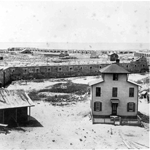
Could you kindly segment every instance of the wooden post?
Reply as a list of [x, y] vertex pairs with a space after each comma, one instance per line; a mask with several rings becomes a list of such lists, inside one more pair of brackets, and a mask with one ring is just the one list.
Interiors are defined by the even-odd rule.
[[16, 109], [16, 123], [17, 121], [17, 107]]
[[3, 112], [3, 124], [5, 120], [4, 119], [4, 109]]
[[30, 120], [30, 107], [28, 107], [29, 109], [28, 121]]

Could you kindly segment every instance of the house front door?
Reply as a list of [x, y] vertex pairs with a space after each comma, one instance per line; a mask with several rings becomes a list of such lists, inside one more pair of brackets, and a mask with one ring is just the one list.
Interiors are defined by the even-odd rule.
[[117, 115], [117, 105], [119, 104], [115, 103], [112, 103], [112, 115]]

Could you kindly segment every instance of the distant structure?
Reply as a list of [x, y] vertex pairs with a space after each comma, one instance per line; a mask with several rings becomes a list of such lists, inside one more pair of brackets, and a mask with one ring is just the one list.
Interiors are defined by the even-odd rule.
[[119, 65], [119, 61], [116, 62], [101, 69], [100, 71], [102, 75], [102, 78], [89, 83], [91, 87], [91, 109], [92, 119], [93, 123], [114, 123], [114, 120], [111, 118], [116, 118], [116, 119], [119, 123], [124, 124], [129, 122], [135, 124], [139, 124], [139, 122], [137, 118], [138, 106], [138, 84], [135, 83], [128, 80], [128, 76], [129, 72]]
[[24, 49], [20, 51], [20, 53], [25, 54], [32, 54], [32, 51], [27, 49]]
[[90, 56], [90, 58], [99, 58], [99, 56], [96, 51], [93, 51]]
[[109, 58], [110, 56], [110, 61], [116, 61], [118, 59], [118, 55], [115, 53], [114, 53], [110, 54]]
[[[63, 62], [63, 60], [59, 60], [60, 63], [55, 63], [53, 59], [53, 63], [48, 63], [50, 64], [45, 63], [39, 64], [37, 60], [36, 64], [33, 59], [30, 60], [34, 62], [33, 63], [29, 63], [22, 58], [18, 64], [13, 64], [4, 66], [0, 66], [0, 87], [4, 87], [12, 82], [12, 81], [21, 80], [38, 79], [39, 79], [60, 78], [76, 76], [88, 76], [99, 75], [100, 71], [99, 70], [109, 65], [110, 63], [106, 62], [102, 62], [98, 63], [97, 61], [93, 62], [85, 63], [78, 63], [78, 61], [73, 61], [75, 62], [69, 63]], [[149, 71], [149, 65], [145, 57], [141, 57], [127, 62], [121, 62], [120, 60], [120, 66], [121, 66], [128, 71], [132, 73], [144, 73]]]
[[25, 123], [28, 121], [30, 114], [30, 107], [34, 106], [34, 104], [27, 94], [22, 90], [12, 90], [0, 89], [0, 123], [3, 124], [7, 124], [8, 126], [12, 126]]
[[16, 51], [14, 52], [19, 51], [20, 51], [24, 49], [26, 49], [30, 50], [35, 53], [39, 52], [39, 53], [43, 54], [41, 53], [57, 53], [66, 52], [71, 53], [86, 54], [91, 54], [95, 51], [99, 53], [105, 54], [109, 53], [113, 53], [115, 51], [115, 53], [120, 54], [133, 54], [134, 52], [134, 50], [90, 50], [86, 49], [87, 50], [79, 49], [41, 49], [37, 48], [25, 47], [10, 47], [12, 48], [8, 48], [7, 52]]
[[61, 52], [59, 56], [60, 57], [65, 57], [70, 55], [66, 52]]
[[147, 59], [149, 70], [150, 68], [150, 50], [144, 50], [146, 51], [142, 50], [144, 51], [138, 51], [134, 52], [134, 57], [142, 58], [140, 57], [146, 58], [146, 61]]
[[146, 51], [138, 51], [134, 52], [134, 56], [137, 57], [142, 57], [143, 56], [147, 58], [150, 58], [150, 54], [149, 50], [144, 50]]

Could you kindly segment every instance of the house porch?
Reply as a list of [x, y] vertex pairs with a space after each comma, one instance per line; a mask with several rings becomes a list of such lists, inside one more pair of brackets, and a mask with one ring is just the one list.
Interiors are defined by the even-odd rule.
[[93, 115], [92, 119], [92, 123], [95, 124], [107, 124], [122, 125], [135, 125], [140, 126], [141, 124], [141, 123], [140, 119], [136, 116], [113, 116], [111, 115], [107, 116]]

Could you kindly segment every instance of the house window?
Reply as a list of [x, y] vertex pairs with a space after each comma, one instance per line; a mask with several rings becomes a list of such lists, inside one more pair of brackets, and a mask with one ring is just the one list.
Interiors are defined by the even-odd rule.
[[115, 87], [113, 88], [112, 89], [112, 97], [117, 97], [117, 88]]
[[127, 103], [127, 112], [135, 112], [135, 103], [131, 102]]
[[134, 88], [129, 88], [129, 97], [134, 97]]
[[96, 97], [100, 97], [101, 95], [101, 87], [96, 87]]
[[94, 102], [94, 111], [102, 111], [102, 103], [100, 102]]
[[113, 74], [113, 80], [118, 80], [118, 74]]

